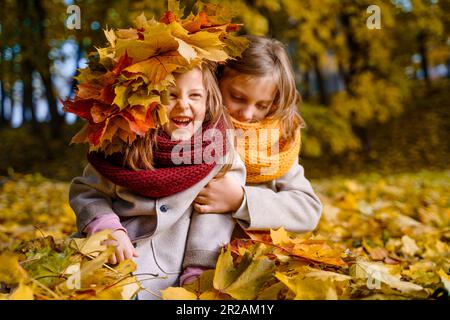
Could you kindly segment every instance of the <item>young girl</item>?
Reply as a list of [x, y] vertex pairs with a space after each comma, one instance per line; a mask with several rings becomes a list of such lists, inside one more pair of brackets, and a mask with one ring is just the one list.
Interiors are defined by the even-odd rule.
[[[139, 299], [155, 299], [159, 294], [159, 290], [175, 285], [183, 268], [191, 266], [214, 267], [221, 246], [229, 241], [235, 224], [230, 215], [193, 214], [193, 200], [201, 189], [229, 163], [227, 174], [240, 183], [245, 185], [245, 168], [238, 156], [233, 156], [233, 148], [227, 145], [225, 130], [227, 125], [223, 112], [221, 96], [214, 75], [208, 65], [203, 64], [202, 68], [195, 68], [185, 73], [175, 75], [175, 86], [169, 86], [170, 99], [166, 109], [168, 121], [153, 139], [149, 134], [136, 140], [121, 157], [105, 157], [92, 152], [88, 156], [89, 163], [84, 170], [83, 176], [73, 179], [70, 189], [70, 204], [77, 216], [77, 226], [79, 231], [89, 235], [104, 229], [111, 229], [117, 242], [115, 254], [111, 259], [111, 263], [133, 258], [137, 264], [136, 276], [146, 290], [139, 293]], [[189, 147], [183, 154], [183, 159], [193, 160], [191, 165], [175, 165], [173, 159], [174, 151], [178, 146]], [[204, 158], [207, 150], [212, 150], [218, 155], [225, 154], [226, 161], [207, 162]], [[208, 129], [216, 129], [215, 139], [207, 139]], [[200, 132], [204, 141], [197, 142], [194, 137]], [[151, 274], [159, 276], [154, 279]], [[195, 161], [200, 156], [201, 161]]]
[[[296, 89], [292, 67], [283, 45], [279, 41], [262, 37], [248, 36], [250, 43], [240, 59], [228, 62], [222, 72], [219, 79], [224, 105], [231, 116], [236, 130], [250, 137], [250, 142], [244, 138], [238, 139], [238, 150], [245, 163], [247, 171], [247, 182], [245, 187], [241, 187], [239, 182], [229, 175], [214, 179], [207, 184], [195, 199], [194, 207], [199, 213], [208, 212], [222, 213], [234, 211], [233, 217], [239, 220], [239, 225], [249, 230], [264, 230], [283, 227], [287, 230], [301, 233], [311, 231], [317, 226], [321, 213], [322, 205], [305, 176], [303, 167], [297, 162], [300, 149], [300, 128], [303, 122], [296, 109], [301, 99]], [[279, 133], [278, 143], [270, 143], [270, 133], [275, 128]], [[225, 197], [223, 190], [229, 190]]]

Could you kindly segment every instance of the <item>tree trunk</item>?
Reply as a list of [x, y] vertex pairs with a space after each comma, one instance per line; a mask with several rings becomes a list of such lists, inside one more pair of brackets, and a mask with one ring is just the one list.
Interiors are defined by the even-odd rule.
[[[22, 61], [21, 75], [22, 83], [23, 81], [22, 100], [23, 122], [28, 122], [29, 120], [33, 121], [34, 112], [32, 111], [33, 107], [32, 90], [32, 73], [31, 64], [29, 60]], [[31, 118], [28, 116], [31, 115]]]
[[31, 131], [34, 134], [39, 135], [41, 134], [38, 123], [36, 115], [35, 106], [33, 100], [32, 74], [33, 70], [32, 69], [31, 61], [27, 60], [22, 64], [23, 68], [22, 79], [24, 84], [23, 89], [23, 94], [22, 105], [24, 112], [24, 117], [23, 122], [28, 121], [28, 117], [32, 124]]
[[[16, 107], [15, 103], [15, 99], [14, 88], [15, 82], [10, 83], [10, 89], [8, 93], [8, 95], [10, 99], [10, 112], [8, 122], [9, 120], [9, 124], [12, 128], [13, 124], [14, 110]], [[13, 50], [12, 54], [11, 65], [11, 72], [14, 78], [16, 78], [15, 71], [16, 68], [17, 70], [16, 63], [13, 61], [16, 61], [16, 54]]]
[[425, 34], [423, 33], [419, 33], [418, 38], [418, 42], [419, 52], [421, 56], [421, 69], [422, 67], [425, 82], [428, 87], [430, 86], [430, 80], [428, 62], [428, 53], [427, 46], [426, 41], [427, 43], [427, 38]]
[[301, 88], [302, 94], [302, 100], [304, 101], [308, 101], [310, 98], [310, 93], [309, 74], [309, 70], [306, 66], [304, 72], [301, 72], [302, 76]]
[[345, 86], [345, 90], [349, 85], [347, 74], [343, 63], [341, 59], [339, 58], [337, 59], [338, 63], [338, 73], [340, 80], [342, 80]]
[[21, 40], [21, 54], [22, 58], [21, 60], [20, 77], [22, 80], [23, 85], [22, 92], [22, 112], [23, 116], [22, 122], [25, 123], [30, 121], [32, 123], [31, 132], [34, 134], [39, 135], [39, 130], [33, 100], [33, 88], [32, 84], [33, 80], [33, 72], [34, 68], [32, 59], [34, 52], [31, 46], [34, 40], [32, 36], [33, 31], [30, 25], [25, 23], [27, 16], [29, 16], [33, 8], [30, 8], [28, 1], [23, 1], [19, 3], [19, 18], [20, 24], [19, 33]]
[[46, 18], [46, 13], [41, 1], [42, 0], [34, 0], [34, 5], [38, 19], [37, 23], [39, 31], [40, 41], [39, 51], [40, 61], [43, 63], [39, 66], [38, 71], [41, 76], [44, 87], [47, 100], [49, 107], [49, 112], [51, 116], [50, 127], [51, 125], [51, 134], [52, 138], [57, 138], [61, 135], [62, 126], [64, 122], [64, 117], [59, 114], [56, 98], [53, 91], [53, 86], [51, 78], [50, 63], [48, 56], [50, 49], [49, 45], [48, 45], [45, 33], [45, 28], [43, 23]]
[[359, 55], [362, 49], [359, 45], [355, 38], [354, 31], [351, 26], [350, 19], [350, 15], [346, 14], [341, 14], [340, 19], [343, 27], [346, 40], [346, 43], [348, 47], [349, 53], [349, 66], [348, 70], [345, 74], [346, 91], [352, 96], [354, 95], [351, 85], [355, 76], [360, 71], [358, 63], [359, 59]]
[[356, 125], [352, 125], [352, 130], [360, 140], [362, 145], [362, 149], [360, 150], [366, 154], [368, 154], [369, 153], [371, 149], [371, 145], [369, 137], [368, 130], [366, 127]]
[[320, 102], [323, 105], [328, 105], [328, 97], [326, 92], [325, 83], [325, 79], [324, 79], [322, 71], [320, 67], [319, 58], [315, 55], [313, 55], [312, 58], [313, 65], [316, 76], [318, 87], [319, 92]]
[[449, 80], [450, 78], [450, 58], [448, 58], [447, 61], [447, 76], [446, 76]]
[[1, 96], [0, 105], [0, 127], [4, 127], [6, 125], [7, 121], [6, 122], [5, 103], [6, 98], [5, 96], [6, 92], [4, 88], [4, 83], [3, 79], [0, 79], [0, 92]]

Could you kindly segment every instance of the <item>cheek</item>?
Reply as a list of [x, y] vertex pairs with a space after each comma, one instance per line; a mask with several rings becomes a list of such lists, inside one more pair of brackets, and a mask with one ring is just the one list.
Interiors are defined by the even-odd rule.
[[224, 106], [228, 107], [229, 109], [233, 104], [233, 103], [229, 96], [227, 94], [223, 94], [223, 96], [222, 97]]
[[257, 114], [259, 119], [257, 120], [263, 120], [270, 112], [270, 108], [269, 108], [262, 110], [258, 110], [258, 113]]
[[196, 121], [200, 121], [203, 122], [206, 116], [206, 101], [197, 101], [192, 104], [193, 106], [193, 112], [194, 118]]
[[171, 101], [170, 100], [169, 105], [164, 105], [166, 112], [167, 116], [168, 114], [168, 117], [174, 108], [175, 103]]
[[253, 120], [260, 121], [264, 120], [268, 113], [267, 111], [263, 111], [257, 110], [259, 111], [256, 111], [253, 118], [255, 119]]
[[239, 110], [243, 108], [243, 106], [235, 102], [231, 99], [224, 96], [223, 99], [223, 104], [230, 114], [232, 115], [239, 112]]

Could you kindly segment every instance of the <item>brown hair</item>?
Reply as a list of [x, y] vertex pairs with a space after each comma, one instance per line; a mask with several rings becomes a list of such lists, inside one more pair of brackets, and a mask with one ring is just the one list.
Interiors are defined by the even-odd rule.
[[271, 39], [264, 37], [247, 35], [245, 36], [249, 41], [249, 46], [243, 53], [241, 58], [229, 61], [218, 78], [221, 78], [234, 73], [257, 77], [263, 77], [269, 75], [273, 75], [277, 88], [277, 92], [274, 102], [276, 109], [267, 116], [281, 120], [281, 136], [289, 140], [294, 140], [295, 135], [298, 128], [304, 125], [304, 122], [297, 110], [298, 105], [301, 101], [301, 97], [296, 87], [293, 68], [283, 43], [275, 39]]
[[[161, 128], [156, 129], [150, 129], [145, 136], [138, 136], [132, 144], [126, 148], [123, 157], [123, 165], [134, 170], [144, 170], [153, 169], [153, 149], [156, 145], [156, 136], [157, 130], [161, 130]], [[206, 111], [205, 122], [211, 121], [214, 123], [218, 121], [221, 116], [225, 116], [226, 122], [227, 127], [231, 126], [227, 116], [226, 117], [222, 105], [222, 98], [215, 74], [216, 68], [216, 64], [207, 62], [203, 62], [201, 66], [199, 66], [202, 72], [203, 84], [206, 90], [207, 95], [205, 105], [206, 103]]]

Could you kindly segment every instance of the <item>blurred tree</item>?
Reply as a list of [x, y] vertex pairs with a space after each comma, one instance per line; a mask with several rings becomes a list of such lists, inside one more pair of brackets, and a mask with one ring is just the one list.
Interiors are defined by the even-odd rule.
[[[415, 74], [414, 68], [421, 71], [429, 83], [429, 67], [447, 63], [450, 76], [450, 50], [448, 39], [450, 24], [450, 0], [357, 0], [351, 1], [327, 0], [203, 0], [223, 5], [236, 17], [235, 21], [245, 25], [240, 32], [277, 38], [286, 44], [296, 72], [299, 88], [305, 102], [300, 108], [310, 128], [305, 134], [305, 153], [317, 157], [327, 153], [338, 154], [362, 147], [366, 152], [371, 149], [370, 133], [365, 128], [387, 121], [400, 114], [407, 106], [405, 98], [410, 96], [410, 87], [415, 81], [407, 78], [406, 73]], [[12, 109], [22, 105], [23, 120], [36, 125], [38, 92], [42, 91], [48, 106], [51, 135], [57, 138], [64, 119], [58, 107], [55, 79], [61, 79], [60, 63], [66, 59], [75, 59], [77, 69], [87, 54], [106, 43], [102, 28], [128, 28], [136, 16], [143, 12], [149, 17], [159, 17], [166, 9], [168, 0], [115, 0], [105, 1], [83, 0], [34, 0], [24, 1], [2, 0], [0, 8], [0, 127], [11, 123]], [[69, 4], [79, 5], [81, 12], [81, 29], [69, 30], [65, 24], [69, 15], [66, 11]], [[369, 29], [366, 22], [370, 14], [366, 9], [371, 5], [378, 5], [381, 11], [381, 29]], [[67, 87], [73, 90], [67, 94], [72, 95], [77, 81], [66, 74], [62, 79], [67, 79]], [[197, 0], [180, 0], [188, 13], [194, 6]], [[338, 79], [339, 85], [330, 89], [330, 75]], [[45, 90], [36, 91], [35, 80], [40, 80]], [[64, 48], [69, 43], [74, 49], [69, 55]], [[411, 59], [418, 56], [422, 59]]]
[[[295, 43], [297, 49], [294, 53], [295, 60], [298, 60], [298, 68], [309, 71], [310, 69], [314, 70], [317, 82], [320, 100], [320, 104], [325, 105], [329, 104], [328, 94], [325, 85], [325, 78], [323, 74], [323, 61], [328, 51], [333, 49], [333, 37], [336, 32], [336, 16], [337, 2], [334, 0], [318, 0], [293, 1], [283, 0], [282, 4], [288, 16], [287, 20], [292, 28], [282, 28], [281, 32], [284, 37]], [[280, 20], [277, 25], [284, 26]]]
[[[51, 49], [47, 32], [52, 21], [49, 11], [57, 7], [61, 8], [62, 1], [45, 2], [41, 0], [27, 1], [14, 1], [4, 0], [2, 7], [1, 33], [2, 43], [2, 94], [2, 102], [2, 114], [5, 112], [5, 96], [11, 97], [11, 110], [15, 105], [13, 90], [16, 81], [20, 81], [22, 85], [21, 96], [22, 112], [24, 121], [30, 120], [35, 124], [33, 128], [37, 132], [36, 112], [33, 97], [33, 73], [37, 71], [43, 84], [51, 118], [52, 136], [57, 137], [60, 133], [60, 128], [63, 122], [63, 116], [59, 113], [51, 75], [51, 63], [49, 55]], [[14, 114], [12, 109], [10, 115]]]
[[[366, 128], [369, 123], [376, 122], [385, 122], [391, 118], [400, 114], [403, 107], [403, 99], [407, 92], [407, 81], [403, 67], [395, 62], [395, 56], [396, 44], [392, 36], [397, 25], [395, 21], [396, 8], [394, 4], [384, 1], [361, 0], [349, 2], [339, 2], [338, 15], [338, 32], [343, 34], [344, 42], [336, 45], [337, 56], [341, 59], [339, 63], [345, 80], [346, 90], [335, 95], [332, 100], [332, 108], [352, 125], [354, 131], [362, 141], [362, 146], [366, 151], [370, 151], [370, 142]], [[366, 23], [369, 16], [366, 9], [371, 5], [377, 5], [381, 12], [381, 29], [370, 29]]]
[[448, 0], [442, 0], [438, 1], [432, 0], [410, 0], [410, 6], [404, 7], [398, 16], [399, 20], [402, 24], [402, 28], [404, 39], [403, 43], [408, 42], [413, 45], [413, 50], [420, 54], [420, 63], [423, 76], [428, 86], [430, 85], [430, 77], [429, 73], [430, 63], [430, 51], [432, 47], [439, 43], [443, 43], [444, 29], [443, 21], [445, 14], [445, 6], [448, 6]]

